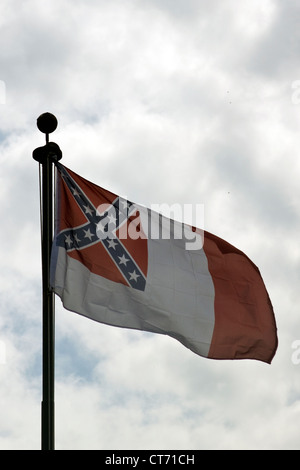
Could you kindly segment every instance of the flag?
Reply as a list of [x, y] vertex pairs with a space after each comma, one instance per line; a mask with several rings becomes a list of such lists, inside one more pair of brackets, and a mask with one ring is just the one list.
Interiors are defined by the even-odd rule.
[[56, 174], [55, 231], [51, 259], [51, 287], [60, 298], [65, 308], [101, 323], [167, 335], [177, 340], [196, 354], [213, 359], [255, 359], [271, 364], [277, 348], [277, 328], [271, 301], [258, 268], [243, 252], [213, 234], [168, 218], [148, 208], [130, 201], [92, 183], [59, 163], [56, 163]]

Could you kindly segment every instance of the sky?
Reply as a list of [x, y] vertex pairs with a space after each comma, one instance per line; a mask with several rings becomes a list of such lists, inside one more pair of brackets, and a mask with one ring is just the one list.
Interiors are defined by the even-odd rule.
[[300, 72], [299, 59], [300, 4], [295, 0], [209, 0], [54, 0], [50, 2], [2, 0], [0, 6], [0, 202], [1, 219], [0, 294], [0, 450], [40, 450], [41, 418], [41, 249], [38, 163], [32, 159], [32, 151], [45, 143], [45, 136], [36, 128], [36, 119], [44, 112], [52, 112], [58, 119], [58, 128], [50, 137], [63, 151], [62, 163], [85, 178], [113, 192], [148, 207], [154, 204], [202, 204], [204, 208], [204, 228], [243, 250], [259, 268], [273, 304], [278, 330], [279, 347], [271, 365], [255, 361], [217, 361], [199, 357], [172, 338], [99, 324], [63, 309], [60, 300], [56, 299], [56, 374], [55, 391], [56, 421], [55, 449], [154, 450], [300, 450], [300, 305], [299, 186]]

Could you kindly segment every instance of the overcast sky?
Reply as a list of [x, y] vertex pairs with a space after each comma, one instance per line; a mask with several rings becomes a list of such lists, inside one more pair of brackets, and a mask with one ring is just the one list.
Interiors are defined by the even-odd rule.
[[274, 307], [278, 329], [279, 347], [271, 366], [255, 361], [215, 361], [199, 357], [171, 338], [101, 325], [63, 309], [58, 298], [56, 305], [56, 449], [300, 449], [300, 355], [293, 346], [300, 348], [300, 247], [299, 238], [300, 170], [299, 147], [300, 111], [299, 23], [300, 5], [297, 0], [75, 0], [36, 1], [2, 0], [0, 4], [0, 149], [1, 161], [0, 354], [0, 449], [40, 449], [41, 357], [41, 266], [38, 165], [32, 158], [32, 150], [44, 144], [44, 136], [36, 127], [36, 117], [47, 111], [56, 115], [60, 126], [50, 138], [61, 146], [64, 164], [91, 181], [140, 204], [204, 204], [205, 228], [243, 250], [260, 269]]

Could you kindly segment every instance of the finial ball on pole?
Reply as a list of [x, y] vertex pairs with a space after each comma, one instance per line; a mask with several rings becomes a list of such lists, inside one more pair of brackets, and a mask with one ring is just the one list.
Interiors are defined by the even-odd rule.
[[62, 152], [58, 145], [53, 142], [49, 142], [49, 134], [55, 131], [58, 123], [57, 119], [53, 114], [49, 113], [44, 113], [37, 118], [37, 126], [40, 131], [46, 135], [46, 143], [43, 147], [39, 147], [33, 151], [33, 158], [40, 163], [44, 163], [48, 161], [48, 156], [52, 161], [59, 161], [62, 157]]
[[47, 112], [39, 116], [37, 120], [37, 126], [40, 131], [46, 134], [48, 134], [54, 132], [57, 127], [58, 121], [57, 123], [57, 118], [52, 114]]

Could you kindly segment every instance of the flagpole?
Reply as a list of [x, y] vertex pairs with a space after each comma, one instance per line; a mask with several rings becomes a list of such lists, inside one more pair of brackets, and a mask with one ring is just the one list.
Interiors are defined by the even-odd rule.
[[41, 190], [42, 196], [41, 204], [42, 254], [42, 288], [43, 294], [42, 337], [43, 345], [42, 352], [43, 356], [42, 365], [42, 393], [41, 416], [41, 446], [42, 450], [55, 450], [55, 404], [54, 397], [55, 375], [55, 315], [54, 294], [51, 289], [50, 284], [50, 267], [51, 251], [53, 239], [53, 162], [58, 160], [63, 156], [57, 144], [53, 142], [49, 142], [49, 134], [53, 132], [57, 126], [57, 120], [55, 116], [49, 113], [43, 113], [37, 120], [37, 128], [46, 135], [46, 145], [38, 148], [33, 151], [33, 158], [40, 163], [42, 170], [42, 186]]

